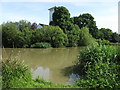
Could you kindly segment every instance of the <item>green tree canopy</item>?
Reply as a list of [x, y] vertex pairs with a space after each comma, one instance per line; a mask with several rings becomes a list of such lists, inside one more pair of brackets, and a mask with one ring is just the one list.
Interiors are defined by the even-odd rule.
[[80, 29], [84, 27], [88, 27], [89, 29], [90, 34], [95, 38], [99, 38], [99, 34], [97, 33], [99, 33], [98, 29], [96, 25], [96, 21], [95, 23], [94, 18], [91, 14], [88, 13], [84, 13], [86, 14], [82, 14], [77, 17], [75, 17], [71, 18], [71, 22], [73, 22], [73, 23], [78, 25]]
[[22, 33], [18, 30], [17, 25], [16, 23], [8, 22], [3, 24], [2, 25], [2, 39], [3, 43], [2, 43], [4, 47], [22, 47], [25, 42], [24, 37], [23, 39]]
[[44, 26], [43, 28], [34, 30], [32, 36], [33, 34], [32, 41], [33, 44], [37, 42], [47, 42], [51, 44], [53, 48], [54, 47], [61, 47], [66, 46], [68, 41], [67, 36], [63, 31], [62, 29], [57, 26]]
[[113, 34], [112, 30], [107, 28], [108, 29], [104, 28], [100, 28], [102, 29], [99, 29], [101, 33], [101, 39], [103, 39], [111, 41], [112, 39], [112, 32]]
[[80, 35], [80, 37], [78, 45], [81, 46], [86, 46], [91, 44], [95, 44], [97, 42], [95, 40], [89, 32], [89, 29], [87, 27], [83, 27], [81, 30]]
[[62, 26], [64, 23], [67, 23], [65, 22], [70, 20], [70, 14], [68, 10], [66, 10], [68, 9], [62, 6], [60, 7], [55, 7], [55, 10], [53, 14], [53, 20], [51, 24], [54, 25], [58, 26], [63, 29]]
[[29, 21], [25, 20], [21, 20], [18, 22], [16, 22], [17, 26], [17, 28], [21, 31], [27, 28], [27, 29], [31, 29], [31, 23]]
[[78, 42], [80, 38], [79, 39], [80, 30], [78, 26], [79, 25], [76, 25], [70, 22], [66, 22], [65, 26], [64, 24], [64, 29], [63, 29], [66, 34], [67, 34], [68, 38], [68, 45], [66, 45], [70, 47], [74, 46], [78, 46]]

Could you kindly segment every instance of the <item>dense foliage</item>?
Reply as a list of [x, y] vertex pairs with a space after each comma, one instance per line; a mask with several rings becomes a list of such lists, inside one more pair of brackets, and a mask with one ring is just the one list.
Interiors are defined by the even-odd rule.
[[16, 26], [19, 25], [15, 22], [9, 22], [2, 24], [2, 33], [3, 43], [2, 43], [4, 47], [12, 47], [10, 48], [15, 47], [19, 48], [24, 47], [32, 47], [30, 46], [36, 43], [40, 43], [43, 42], [50, 43], [52, 47], [62, 47], [67, 45], [68, 40], [67, 36], [63, 31], [62, 29], [57, 26], [45, 26], [42, 28], [38, 28], [34, 30], [31, 29], [27, 27], [24, 27], [24, 28], [21, 26], [22, 29], [18, 30], [20, 29]]
[[79, 46], [87, 46], [91, 44], [95, 44], [97, 42], [95, 40], [89, 32], [89, 29], [87, 27], [83, 27], [81, 30], [80, 35], [79, 44], [78, 42]]
[[[3, 43], [2, 43], [4, 47], [8, 47], [12, 48], [13, 47], [18, 48], [25, 47], [29, 48], [32, 45], [36, 43], [40, 43], [43, 42], [51, 44], [52, 47], [63, 47], [67, 46], [69, 47], [89, 45], [95, 41], [93, 38], [101, 40], [107, 40], [113, 43], [120, 43], [120, 35], [116, 33], [113, 33], [112, 30], [104, 28], [98, 29], [94, 20], [94, 17], [90, 14], [88, 13], [79, 15], [78, 17], [74, 17], [70, 18], [70, 14], [68, 9], [62, 6], [60, 7], [55, 7], [55, 10], [53, 14], [53, 21], [49, 24], [53, 26], [48, 26], [46, 25], [40, 26], [40, 24], [35, 23], [31, 24], [30, 22], [23, 20], [22, 20], [18, 22], [9, 22], [1, 24], [0, 27], [2, 26], [2, 38]], [[85, 30], [83, 29], [87, 28], [90, 30]]]
[[[112, 30], [104, 28], [98, 29], [96, 23], [96, 21], [95, 21], [93, 16], [91, 14], [87, 13], [81, 14], [78, 16], [70, 18], [70, 14], [67, 8], [66, 8], [62, 6], [63, 7], [55, 7], [55, 10], [53, 14], [53, 21], [49, 24], [52, 25], [56, 26], [56, 25], [60, 27], [65, 33], [68, 31], [72, 30], [75, 31], [72, 29], [75, 25], [74, 24], [78, 25], [81, 30], [83, 27], [87, 27], [89, 28], [89, 32], [92, 36], [93, 38], [98, 39], [105, 40], [109, 40], [109, 41], [114, 43], [119, 42], [120, 42], [120, 35], [116, 33], [113, 33]], [[73, 36], [72, 33], [71, 36]], [[78, 30], [77, 28], [76, 30]]]
[[99, 35], [100, 33], [100, 39], [105, 40], [107, 40], [114, 43], [119, 42], [120, 42], [120, 38], [119, 34], [115, 33], [117, 32], [113, 33], [112, 30], [104, 28], [102, 28], [98, 30], [100, 31]]
[[36, 43], [32, 45], [31, 44], [31, 48], [51, 48], [51, 44], [44, 42], [40, 42], [42, 43]]
[[52, 23], [49, 24], [53, 25], [57, 26], [56, 25], [63, 29], [64, 33], [67, 34], [68, 38], [68, 45], [66, 45], [70, 47], [75, 46], [81, 46], [88, 45], [94, 41], [92, 37], [89, 33], [89, 30], [84, 30], [85, 28], [83, 27], [87, 25], [85, 25], [84, 24], [82, 28], [84, 28], [80, 30], [80, 28], [78, 24], [71, 22], [70, 15], [69, 11], [64, 7], [55, 7], [55, 12], [53, 14], [53, 19]]
[[57, 26], [44, 26], [43, 28], [39, 28], [35, 30], [32, 32], [32, 36], [31, 43], [33, 44], [39, 42], [45, 42], [50, 43], [52, 47], [62, 47], [67, 45], [67, 40], [68, 42], [67, 35], [65, 35], [61, 28], [60, 28]]
[[119, 87], [120, 89], [120, 48], [110, 46], [98, 45], [93, 45], [95, 46], [90, 46], [85, 49], [85, 50], [81, 52], [78, 58], [78, 65], [77, 67], [78, 71], [82, 70], [82, 74], [80, 79], [79, 80], [76, 84], [80, 87], [91, 88], [117, 88]]
[[106, 40], [96, 39], [96, 41], [97, 41], [99, 45], [110, 45], [111, 44], [110, 41]]
[[2, 62], [2, 84], [3, 88], [21, 87], [21, 86], [24, 87], [29, 83], [32, 78], [31, 73], [30, 75], [30, 71], [27, 66], [26, 66], [22, 63], [16, 60], [12, 59], [8, 59], [8, 60]]
[[91, 14], [87, 13], [86, 14], [78, 15], [80, 16], [71, 18], [71, 20], [73, 23], [78, 25], [80, 29], [84, 27], [88, 27], [89, 29], [90, 34], [95, 38], [99, 38], [98, 33], [98, 29], [96, 25], [96, 21], [95, 23], [94, 18]]
[[79, 37], [80, 33], [80, 31], [81, 31], [78, 26], [73, 24], [69, 22], [68, 22], [64, 30], [63, 30], [67, 36], [68, 38], [68, 42], [67, 46], [71, 47], [76, 46], [78, 46], [78, 44], [80, 37], [79, 39], [80, 35]]
[[[30, 41], [32, 33], [30, 30], [31, 29], [27, 27], [29, 26], [24, 26], [25, 22], [22, 23], [24, 24], [20, 24], [20, 25], [18, 24], [22, 22], [21, 21], [19, 22], [11, 22], [3, 23], [2, 26], [2, 43], [4, 47], [29, 47], [30, 46], [30, 42], [32, 41]], [[18, 26], [19, 25], [19, 28]]]
[[66, 22], [67, 21], [71, 20], [70, 19], [70, 13], [69, 12], [65, 7], [61, 6], [62, 7], [55, 7], [55, 10], [53, 14], [53, 21], [49, 24], [53, 25], [58, 26], [63, 29], [62, 27]]
[[[8, 47], [12, 48], [12, 47], [17, 48], [21, 48], [25, 47], [26, 48], [33, 47], [31, 48], [36, 47], [36, 43], [37, 43], [37, 47], [41, 48], [45, 46], [42, 44], [39, 46], [38, 47], [38, 43], [47, 43], [51, 44], [51, 47], [63, 47], [68, 46], [66, 47], [80, 46], [89, 45], [89, 44], [94, 42], [95, 41], [89, 33], [88, 27], [80, 29], [77, 25], [74, 24], [69, 21], [68, 22], [64, 24], [63, 28], [64, 28], [63, 30], [57, 26], [44, 26], [41, 28], [37, 28], [33, 30], [29, 25], [25, 27], [24, 24], [19, 24], [22, 25], [18, 28], [17, 26], [19, 25], [16, 23], [21, 23], [21, 22], [21, 21], [18, 22], [11, 22], [3, 23], [2, 26], [2, 33], [3, 43], [2, 43], [4, 47]], [[25, 25], [27, 21], [22, 22], [22, 23], [25, 23]], [[46, 45], [45, 45], [46, 48], [50, 46]], [[30, 23], [29, 21], [28, 23]], [[20, 29], [21, 28], [23, 29]]]

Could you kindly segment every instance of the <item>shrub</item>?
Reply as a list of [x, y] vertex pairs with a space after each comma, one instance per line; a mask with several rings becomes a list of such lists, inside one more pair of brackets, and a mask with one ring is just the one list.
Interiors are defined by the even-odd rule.
[[78, 60], [78, 66], [79, 66], [78, 70], [84, 70], [85, 77], [81, 76], [81, 79], [76, 83], [79, 87], [92, 88], [107, 88], [105, 87], [109, 88], [120, 87], [119, 67], [120, 65], [118, 63], [118, 58], [120, 55], [117, 50], [116, 47], [100, 45], [96, 45], [94, 46], [90, 46], [85, 49], [85, 51], [82, 51], [79, 56], [78, 58], [79, 62]]
[[31, 44], [31, 48], [51, 48], [51, 44], [44, 42], [40, 42], [42, 43], [36, 43], [32, 45]]
[[116, 46], [120, 46], [120, 43], [110, 43], [110, 45]]
[[96, 39], [97, 43], [98, 41], [99, 46], [100, 44], [105, 45], [109, 45], [110, 43], [110, 41], [106, 40]]
[[9, 59], [7, 60], [3, 60], [2, 63], [2, 82], [3, 88], [7, 88], [18, 87], [24, 87], [29, 83], [27, 82], [31, 81], [32, 77], [30, 73], [30, 72], [29, 68], [19, 61], [14, 59]]

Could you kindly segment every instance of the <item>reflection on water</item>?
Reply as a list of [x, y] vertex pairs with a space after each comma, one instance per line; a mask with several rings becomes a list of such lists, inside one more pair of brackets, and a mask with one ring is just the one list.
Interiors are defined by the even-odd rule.
[[66, 82], [67, 86], [69, 84], [70, 85], [75, 83], [75, 82], [81, 77], [77, 74], [72, 73], [70, 76], [70, 77], [67, 83]]
[[69, 78], [67, 75], [66, 77], [62, 71], [64, 70], [64, 69], [73, 65], [77, 58], [77, 54], [78, 54], [81, 48], [82, 47], [74, 47], [70, 48], [55, 48], [41, 49], [25, 48], [6, 48], [2, 50], [3, 56], [2, 55], [3, 60], [4, 58], [15, 57], [20, 60], [24, 61], [24, 63], [28, 65], [30, 68], [31, 66], [33, 73], [34, 71], [33, 78], [37, 78], [35, 77], [40, 76], [46, 80], [47, 80], [57, 83], [66, 84], [64, 83], [68, 82]]
[[33, 79], [37, 79], [35, 78], [40, 77], [47, 81], [49, 81], [49, 76], [50, 78], [49, 74], [50, 76], [50, 72], [49, 68], [45, 68], [45, 70], [43, 67], [39, 67], [35, 70], [33, 69], [31, 70], [32, 72]]
[[[36, 70], [31, 69], [32, 75], [34, 80], [35, 79], [39, 77], [43, 78], [44, 80], [49, 81], [50, 77], [49, 74], [50, 76], [50, 72], [49, 68], [38, 67]], [[77, 74], [72, 73], [69, 78], [69, 79], [66, 84], [66, 85], [70, 85], [75, 83], [75, 82], [81, 77]]]

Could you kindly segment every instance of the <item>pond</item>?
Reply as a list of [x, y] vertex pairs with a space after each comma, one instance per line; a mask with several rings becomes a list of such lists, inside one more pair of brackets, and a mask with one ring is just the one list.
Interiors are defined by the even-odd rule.
[[33, 75], [33, 79], [34, 79], [39, 76], [43, 78], [48, 81], [50, 81], [61, 84], [66, 84], [69, 80], [69, 76], [66, 76], [64, 71], [63, 71], [64, 69], [69, 67], [75, 64], [76, 59], [77, 61], [77, 56], [79, 52], [83, 47], [73, 47], [69, 48], [50, 48], [46, 49], [30, 48], [3, 48], [2, 53], [3, 51], [2, 58], [5, 58], [14, 57], [20, 60], [24, 61], [24, 63], [30, 67]]

